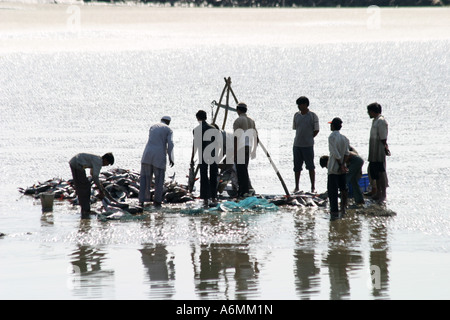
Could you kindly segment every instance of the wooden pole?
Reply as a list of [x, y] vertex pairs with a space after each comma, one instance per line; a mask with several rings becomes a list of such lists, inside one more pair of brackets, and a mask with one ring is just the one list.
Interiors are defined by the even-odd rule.
[[235, 94], [234, 93], [233, 89], [230, 87], [232, 86], [229, 87], [231, 94], [232, 92], [232, 95], [235, 101], [236, 105], [239, 103], [238, 99], [237, 99]]
[[[221, 104], [222, 100], [226, 90], [227, 90], [228, 85], [227, 81], [222, 91], [218, 104], [219, 105]], [[217, 116], [220, 108], [217, 108], [216, 112], [214, 116], [212, 124], [215, 124], [216, 122]]]
[[286, 185], [277, 168], [272, 160], [272, 159], [269, 153], [259, 139], [258, 138], [258, 143], [261, 147], [265, 153], [269, 160], [277, 175], [282, 185], [284, 190], [287, 197], [290, 197], [290, 194]]
[[231, 79], [230, 77], [227, 79], [225, 79], [226, 84], [227, 88], [226, 102], [226, 106], [224, 119], [222, 127], [222, 131], [223, 129], [224, 131], [227, 118], [229, 105], [229, 97], [231, 86]]

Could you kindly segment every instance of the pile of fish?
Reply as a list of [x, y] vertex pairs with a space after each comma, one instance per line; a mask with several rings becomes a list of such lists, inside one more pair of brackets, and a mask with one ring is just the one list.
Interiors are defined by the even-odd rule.
[[[139, 195], [140, 183], [140, 173], [132, 170], [116, 168], [101, 172], [100, 177], [101, 183], [114, 199], [116, 203], [110, 201], [105, 198], [102, 202], [98, 195], [98, 191], [92, 180], [92, 185], [91, 204], [101, 203], [104, 209], [115, 207], [124, 210], [129, 213], [134, 214], [142, 212], [142, 208], [137, 205], [133, 205], [132, 202], [136, 203]], [[35, 184], [33, 186], [25, 188], [19, 188], [19, 192], [37, 199], [44, 193], [49, 193], [53, 194], [55, 199], [63, 201], [66, 200], [74, 205], [78, 205], [78, 201], [72, 180], [66, 180], [59, 178], [54, 178], [44, 182]], [[289, 198], [285, 196], [259, 195], [258, 197], [267, 199], [268, 202], [278, 206], [286, 205], [300, 207], [325, 207], [327, 203], [327, 194], [322, 194], [302, 193], [291, 194]], [[187, 185], [180, 184], [175, 181], [175, 175], [171, 176], [164, 184], [164, 197], [165, 203], [183, 203], [195, 200], [195, 198], [190, 190], [195, 182], [195, 173], [193, 177], [189, 177]], [[234, 197], [225, 197], [220, 198], [229, 200]], [[224, 181], [220, 183], [226, 183], [229, 181]]]
[[53, 193], [55, 197], [60, 200], [68, 199], [70, 200], [76, 198], [76, 193], [72, 186], [72, 181], [70, 180], [67, 181], [63, 179], [59, 178], [54, 178], [43, 182], [44, 183], [39, 182], [30, 187], [25, 188], [18, 188], [19, 192], [23, 193], [25, 195], [31, 196], [35, 198], [39, 198], [41, 194], [48, 193]]
[[[140, 183], [140, 173], [130, 170], [116, 168], [101, 173], [99, 177], [101, 182], [104, 187], [119, 204], [123, 204], [122, 208], [126, 207], [126, 202], [130, 199], [137, 199], [139, 195]], [[67, 200], [76, 205], [78, 202], [72, 179], [66, 180], [59, 178], [54, 178], [43, 182], [39, 182], [30, 187], [24, 188], [19, 188], [19, 192], [37, 199], [44, 193], [52, 193], [57, 200]], [[179, 184], [174, 180], [175, 176], [172, 176], [164, 185], [164, 195], [166, 203], [181, 203], [193, 200], [192, 194], [187, 191], [187, 186]], [[98, 191], [90, 177], [92, 185], [91, 204], [101, 200], [97, 197]]]
[[272, 196], [268, 195], [263, 197], [268, 199], [269, 202], [274, 204], [278, 206], [287, 205], [301, 207], [327, 207], [327, 193], [319, 194], [312, 193], [306, 192], [299, 192], [290, 195], [289, 197], [285, 196]]

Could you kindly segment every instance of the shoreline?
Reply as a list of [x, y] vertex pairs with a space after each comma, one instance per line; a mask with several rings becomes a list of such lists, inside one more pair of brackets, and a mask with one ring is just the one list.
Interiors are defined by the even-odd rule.
[[333, 43], [357, 43], [411, 41], [450, 40], [450, 7], [352, 8], [293, 8], [193, 7], [169, 7], [78, 4], [26, 4], [14, 2], [0, 2], [0, 53], [13, 52], [86, 51], [156, 50], [163, 49], [208, 46], [249, 46], [265, 44], [271, 46], [296, 47], [308, 44]]
[[307, 8], [366, 8], [370, 6], [377, 6], [381, 8], [441, 8], [450, 7], [450, 1], [446, 0], [420, 0], [428, 3], [419, 3], [415, 2], [410, 4], [372, 5], [369, 0], [367, 4], [361, 0], [357, 5], [351, 2], [347, 4], [338, 3], [334, 4], [330, 2], [322, 4], [320, 0], [318, 4], [313, 1], [308, 4], [297, 5], [294, 0], [275, 0], [267, 5], [261, 5], [259, 0], [253, 0], [253, 4], [249, 5], [240, 2], [245, 2], [245, 0], [236, 0], [230, 5], [227, 3], [222, 4], [222, 2], [232, 2], [232, 0], [219, 0], [213, 1], [217, 4], [211, 4], [211, 0], [204, 0], [201, 2], [194, 0], [164, 0], [160, 1], [144, 0], [119, 0], [115, 1], [97, 0], [88, 1], [78, 0], [22, 0], [15, 1], [7, 0], [0, 0], [0, 4], [4, 3], [32, 5], [81, 5], [104, 6], [109, 6], [128, 7], [132, 6], [149, 7], [210, 8], [260, 8], [275, 9], [292, 8], [296, 9]]

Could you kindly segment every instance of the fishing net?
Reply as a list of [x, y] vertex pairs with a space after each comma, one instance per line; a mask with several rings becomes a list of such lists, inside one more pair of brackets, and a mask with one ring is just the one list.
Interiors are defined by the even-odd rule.
[[254, 211], [258, 212], [265, 211], [277, 211], [279, 208], [275, 204], [271, 203], [265, 198], [249, 197], [238, 202], [230, 201], [225, 201], [220, 203], [215, 207], [210, 208], [196, 207], [182, 209], [179, 213], [188, 214], [212, 213], [221, 212], [239, 212]]

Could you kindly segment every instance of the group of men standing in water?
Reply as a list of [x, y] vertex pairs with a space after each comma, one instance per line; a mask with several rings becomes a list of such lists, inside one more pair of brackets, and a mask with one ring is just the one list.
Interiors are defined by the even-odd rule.
[[[320, 157], [320, 165], [328, 170], [327, 188], [330, 205], [330, 212], [333, 217], [339, 215], [338, 200], [339, 192], [341, 196], [341, 214], [345, 214], [345, 210], [347, 203], [347, 185], [352, 184], [356, 205], [365, 203], [358, 182], [361, 176], [361, 169], [364, 162], [345, 136], [340, 133], [343, 122], [338, 116], [329, 121], [331, 133], [328, 139], [329, 155]], [[369, 117], [373, 120], [370, 132], [368, 162], [369, 160], [368, 173], [372, 188], [369, 195], [375, 200], [383, 203], [386, 199], [387, 178], [386, 171], [386, 157], [391, 154], [387, 143], [388, 129], [388, 124], [383, 115], [381, 105], [375, 102], [368, 105], [367, 110]], [[298, 191], [299, 187], [300, 173], [304, 164], [309, 173], [311, 184], [311, 192], [315, 192], [314, 140], [319, 131], [319, 120], [316, 114], [309, 110], [309, 99], [303, 96], [296, 100], [299, 111], [294, 115], [293, 128], [296, 132], [293, 149], [294, 160], [295, 186], [294, 192]]]
[[[200, 173], [200, 196], [207, 206], [210, 199], [214, 205], [217, 197], [218, 168], [221, 163], [232, 164], [237, 175], [238, 197], [250, 196], [252, 189], [248, 173], [249, 159], [255, 157], [258, 143], [258, 133], [253, 119], [247, 116], [247, 104], [239, 103], [236, 108], [238, 117], [233, 124], [233, 134], [229, 137], [215, 125], [207, 123], [206, 111], [200, 110], [195, 114], [199, 124], [193, 131], [193, 145], [191, 163], [193, 165], [195, 155], [198, 154], [198, 165]], [[345, 212], [347, 183], [354, 185], [355, 203], [364, 203], [357, 181], [360, 176], [363, 160], [351, 146], [348, 139], [340, 133], [343, 121], [339, 118], [334, 118], [329, 124], [332, 131], [328, 139], [329, 155], [321, 157], [320, 164], [328, 169], [327, 189], [330, 202], [330, 214], [338, 214], [338, 195], [340, 190], [341, 198], [341, 212]], [[139, 202], [142, 204], [152, 201], [156, 207], [160, 207], [163, 200], [163, 187], [168, 157], [170, 166], [174, 165], [172, 128], [170, 128], [171, 116], [163, 116], [160, 122], [150, 127], [148, 140], [141, 161], [141, 168]], [[293, 147], [293, 155], [295, 182], [294, 193], [299, 192], [300, 175], [304, 164], [309, 173], [311, 185], [311, 193], [315, 191], [314, 139], [319, 132], [319, 120], [316, 114], [309, 110], [309, 99], [303, 96], [295, 100], [299, 111], [295, 113], [293, 120], [293, 128], [296, 132]], [[383, 202], [386, 198], [387, 177], [386, 172], [386, 155], [390, 155], [387, 141], [388, 125], [381, 113], [382, 109], [378, 103], [373, 103], [367, 106], [367, 112], [373, 120], [369, 140], [368, 173], [372, 182], [372, 197]], [[70, 160], [74, 183], [82, 210], [82, 216], [90, 211], [89, 201], [90, 190], [84, 170], [91, 167], [93, 179], [100, 191], [100, 196], [110, 196], [97, 180], [101, 167], [114, 164], [114, 157], [110, 152], [102, 157], [83, 153], [77, 155]], [[149, 191], [153, 185], [154, 195]]]

